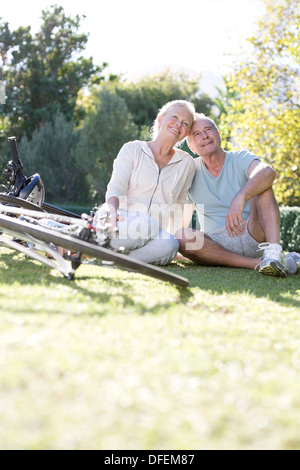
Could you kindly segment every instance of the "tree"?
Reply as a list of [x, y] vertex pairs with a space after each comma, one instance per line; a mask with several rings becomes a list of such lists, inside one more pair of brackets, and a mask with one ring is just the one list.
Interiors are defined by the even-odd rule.
[[215, 105], [218, 109], [219, 115], [214, 119], [219, 128], [222, 137], [223, 144], [227, 149], [230, 145], [231, 137], [231, 127], [226, 122], [226, 118], [231, 108], [230, 104], [233, 99], [237, 97], [238, 93], [234, 90], [230, 88], [228, 78], [225, 76], [223, 79], [224, 88], [216, 87], [218, 92], [218, 96], [213, 100]]
[[114, 85], [117, 94], [125, 100], [134, 121], [141, 131], [144, 125], [149, 129], [152, 125], [159, 109], [167, 102], [177, 99], [182, 99], [189, 100], [193, 102], [198, 112], [203, 112], [210, 116], [214, 102], [210, 97], [199, 90], [199, 82], [201, 75], [193, 77], [188, 76], [186, 73], [171, 72], [171, 69], [166, 69], [155, 75], [147, 75], [138, 80], [129, 82], [118, 80]]
[[80, 161], [87, 171], [90, 193], [94, 201], [98, 204], [104, 202], [106, 189], [108, 183], [112, 172], [113, 162], [122, 146], [125, 142], [139, 138], [139, 132], [138, 127], [134, 124], [132, 116], [129, 112], [124, 99], [118, 96], [112, 87], [107, 84], [99, 90], [93, 89], [86, 102], [87, 112], [85, 117], [81, 125], [79, 143], [77, 149], [77, 161]]
[[37, 172], [41, 175], [45, 188], [47, 202], [60, 203], [82, 203], [88, 201], [88, 197], [89, 191], [86, 178], [86, 170], [84, 165], [81, 161], [77, 159], [76, 149], [78, 141], [78, 132], [74, 131], [74, 125], [73, 121], [67, 121], [63, 114], [58, 113], [54, 118], [52, 124], [49, 120], [43, 127], [38, 128], [34, 131], [30, 140], [24, 135], [18, 147], [19, 147], [20, 158], [24, 167], [24, 173], [28, 176]]
[[53, 121], [54, 117], [58, 112], [64, 114], [67, 119], [73, 119], [78, 91], [83, 87], [98, 83], [102, 80], [101, 73], [106, 65], [105, 63], [100, 67], [93, 64], [92, 58], [85, 58], [81, 55], [86, 45], [88, 38], [86, 34], [79, 33], [80, 24], [82, 19], [78, 15], [73, 18], [66, 16], [62, 7], [54, 6], [42, 12], [42, 24], [38, 34], [32, 35], [30, 26], [26, 27], [21, 27], [11, 32], [8, 23], [0, 23], [0, 36], [2, 71], [6, 84], [7, 99], [4, 108], [4, 116], [9, 117], [11, 125], [11, 134], [17, 135], [19, 140], [24, 133], [30, 138], [34, 130], [49, 121]]
[[230, 90], [238, 95], [231, 99], [229, 113], [221, 116], [222, 125], [230, 127], [232, 146], [238, 145], [250, 148], [270, 163], [277, 171], [279, 176], [275, 184], [275, 191], [279, 203], [290, 205], [300, 205], [300, 189], [299, 185], [300, 169], [300, 74], [299, 70], [300, 58], [300, 10], [298, 0], [264, 0], [265, 6], [265, 12], [259, 22], [256, 34], [248, 40], [253, 46], [253, 54], [248, 60], [233, 64], [233, 72], [227, 81]]

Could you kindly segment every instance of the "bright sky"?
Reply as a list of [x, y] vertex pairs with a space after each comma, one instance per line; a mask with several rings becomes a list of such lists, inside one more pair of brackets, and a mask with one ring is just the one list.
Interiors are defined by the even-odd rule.
[[109, 62], [109, 73], [122, 73], [129, 78], [147, 73], [156, 72], [168, 66], [175, 67], [196, 74], [209, 70], [217, 75], [224, 74], [230, 65], [229, 53], [247, 53], [247, 37], [252, 34], [255, 22], [260, 16], [263, 6], [263, 0], [97, 0], [12, 0], [1, 2], [0, 16], [11, 25], [11, 29], [31, 25], [34, 33], [41, 23], [41, 11], [55, 3], [63, 7], [66, 13], [73, 16], [77, 14], [87, 16], [82, 23], [82, 30], [90, 35], [85, 54], [93, 57], [95, 64]]

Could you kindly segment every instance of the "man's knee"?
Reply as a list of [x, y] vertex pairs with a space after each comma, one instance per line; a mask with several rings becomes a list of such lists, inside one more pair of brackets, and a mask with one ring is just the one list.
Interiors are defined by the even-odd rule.
[[253, 202], [257, 209], [265, 210], [264, 209], [264, 208], [272, 206], [278, 206], [278, 204], [274, 194], [273, 188], [271, 187], [265, 191], [261, 193], [256, 195], [253, 199]]
[[269, 189], [260, 194], [257, 195], [250, 200], [250, 216], [248, 220], [248, 231], [254, 239], [260, 243], [267, 241], [268, 238], [277, 238], [281, 236], [279, 235], [280, 229], [280, 216], [279, 207], [272, 188]]

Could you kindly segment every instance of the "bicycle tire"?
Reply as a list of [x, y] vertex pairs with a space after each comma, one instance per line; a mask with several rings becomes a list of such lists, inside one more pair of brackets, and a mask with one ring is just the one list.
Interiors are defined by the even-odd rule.
[[20, 207], [26, 209], [33, 210], [41, 212], [45, 212], [44, 211], [41, 207], [34, 204], [24, 199], [19, 198], [15, 196], [8, 195], [3, 193], [0, 193], [0, 202], [3, 203], [14, 206]]
[[41, 212], [45, 212], [79, 219], [82, 217], [80, 215], [55, 206], [51, 205], [47, 203], [43, 203], [41, 207], [26, 200], [15, 196], [9, 195], [5, 193], [0, 193], [0, 203], [10, 204], [14, 206], [20, 207], [25, 209], [34, 210]]
[[76, 218], [80, 219], [81, 217], [81, 215], [74, 213], [65, 209], [60, 208], [56, 206], [54, 206], [44, 202], [42, 205], [42, 209], [46, 211], [47, 213], [51, 213], [64, 216]]
[[183, 287], [187, 287], [189, 283], [188, 279], [178, 275], [169, 272], [159, 267], [142, 262], [100, 246], [95, 244], [84, 241], [67, 235], [63, 235], [53, 230], [38, 226], [1, 214], [0, 217], [0, 228], [13, 232], [22, 238], [22, 233], [30, 235], [35, 238], [64, 248], [72, 252], [78, 253], [104, 261], [109, 261], [120, 267], [127, 269], [136, 271], [142, 274]]

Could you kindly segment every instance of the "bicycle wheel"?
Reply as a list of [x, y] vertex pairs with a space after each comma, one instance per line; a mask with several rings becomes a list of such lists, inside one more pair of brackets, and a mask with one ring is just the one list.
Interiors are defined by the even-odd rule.
[[3, 203], [31, 210], [35, 210], [40, 212], [44, 212], [80, 219], [81, 216], [72, 212], [66, 210], [49, 204], [44, 202], [41, 207], [26, 200], [15, 196], [8, 195], [5, 193], [0, 193], [0, 203]]
[[51, 213], [66, 216], [80, 219], [82, 217], [79, 215], [74, 213], [58, 207], [56, 206], [51, 205], [47, 203], [43, 203], [42, 205], [42, 209], [44, 209], [47, 213]]
[[136, 271], [142, 274], [146, 275], [183, 287], [187, 287], [189, 283], [188, 279], [172, 273], [160, 268], [137, 260], [92, 243], [88, 242], [42, 227], [4, 215], [0, 215], [0, 229], [5, 229], [12, 232], [22, 238], [22, 234], [27, 234], [35, 238], [44, 242], [53, 244], [64, 248], [69, 251], [78, 253], [101, 260], [113, 262], [117, 266]]
[[14, 206], [20, 207], [26, 209], [33, 210], [41, 212], [45, 211], [40, 207], [24, 199], [19, 198], [14, 196], [12, 196], [2, 193], [0, 193], [0, 202], [3, 203]]

